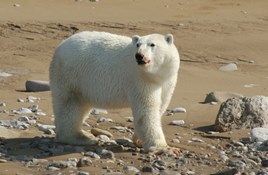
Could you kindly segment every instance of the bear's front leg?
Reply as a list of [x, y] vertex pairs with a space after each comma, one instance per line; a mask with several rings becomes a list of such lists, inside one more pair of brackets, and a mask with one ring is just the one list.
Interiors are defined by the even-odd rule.
[[133, 97], [131, 104], [132, 102], [132, 109], [134, 120], [134, 128], [136, 136], [142, 141], [145, 153], [146, 152], [154, 152], [158, 150], [166, 149], [168, 148], [163, 131], [162, 127], [160, 110], [161, 102], [160, 98], [161, 100], [160, 92], [154, 91], [155, 92], [148, 94], [147, 92], [146, 96], [142, 95], [140, 97], [137, 93], [134, 99]]

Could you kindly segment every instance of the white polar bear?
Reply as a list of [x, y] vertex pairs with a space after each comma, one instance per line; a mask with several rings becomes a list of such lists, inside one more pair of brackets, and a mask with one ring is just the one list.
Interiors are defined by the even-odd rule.
[[103, 108], [120, 108], [130, 106], [134, 117], [134, 128], [135, 136], [139, 138], [143, 143], [145, 152], [168, 148], [163, 132], [161, 124], [161, 117], [166, 110], [169, 104], [176, 85], [177, 77], [180, 61], [178, 50], [173, 43], [173, 36], [169, 34], [165, 36], [158, 34], [153, 34], [141, 37], [139, 36], [133, 36], [133, 38], [102, 32], [82, 32], [72, 36], [61, 43], [56, 50], [50, 66], [50, 83], [52, 92], [56, 129], [56, 140], [63, 143], [79, 145], [87, 145], [96, 144], [97, 140], [93, 135], [81, 129], [82, 121], [88, 116], [90, 108], [94, 107]]

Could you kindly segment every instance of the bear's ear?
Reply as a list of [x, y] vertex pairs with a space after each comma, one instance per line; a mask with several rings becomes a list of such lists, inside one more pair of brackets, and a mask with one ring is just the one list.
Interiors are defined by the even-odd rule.
[[136, 35], [135, 34], [132, 38], [132, 43], [135, 44], [137, 43], [140, 38], [140, 36]]
[[173, 44], [173, 35], [171, 34], [167, 34], [165, 37], [166, 42], [169, 44]]

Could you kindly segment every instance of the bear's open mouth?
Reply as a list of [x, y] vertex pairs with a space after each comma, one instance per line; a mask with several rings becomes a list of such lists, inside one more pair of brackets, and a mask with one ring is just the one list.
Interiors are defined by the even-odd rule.
[[138, 60], [137, 58], [136, 62], [137, 60], [138, 65], [143, 65], [151, 63], [150, 62], [150, 60], [147, 61], [147, 62], [143, 60]]

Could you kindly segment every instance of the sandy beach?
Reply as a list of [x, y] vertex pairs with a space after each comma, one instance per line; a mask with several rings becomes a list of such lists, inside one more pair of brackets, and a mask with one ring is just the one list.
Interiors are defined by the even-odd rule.
[[[40, 92], [25, 92], [25, 80], [41, 80], [48, 81], [49, 64], [55, 49], [62, 40], [80, 31], [104, 31], [127, 36], [144, 35], [152, 33], [173, 34], [175, 44], [180, 52], [181, 62], [177, 86], [169, 108], [182, 107], [186, 109], [187, 113], [177, 113], [171, 116], [163, 116], [163, 126], [167, 141], [171, 145], [181, 149], [183, 153], [190, 153], [195, 156], [189, 158], [189, 162], [176, 170], [167, 166], [165, 170], [156, 173], [169, 174], [182, 173], [191, 174], [191, 172], [204, 175], [216, 173], [226, 169], [226, 164], [219, 159], [219, 151], [229, 143], [249, 136], [249, 130], [243, 129], [218, 134], [216, 138], [203, 137], [204, 133], [210, 130], [215, 121], [219, 109], [220, 103], [214, 105], [202, 103], [209, 92], [216, 91], [222, 91], [239, 93], [245, 96], [263, 95], [268, 97], [268, 10], [268, 1], [232, 0], [219, 1], [209, 0], [200, 1], [196, 0], [101, 0], [97, 2], [82, 0], [60, 0], [56, 1], [26, 0], [16, 1], [0, 1], [0, 73], [6, 73], [0, 75], [0, 104], [5, 102], [6, 106], [0, 106], [0, 111], [5, 109], [8, 113], [0, 113], [0, 120], [18, 119], [21, 115], [14, 114], [10, 111], [23, 107], [27, 107], [37, 104], [46, 115], [36, 117], [36, 123], [54, 125], [50, 91]], [[121, 169], [125, 166], [133, 166], [140, 170], [151, 163], [140, 159], [145, 154], [128, 151], [115, 151], [115, 160], [101, 159], [93, 160], [90, 166], [74, 168], [65, 168], [53, 171], [47, 168], [47, 163], [41, 163], [37, 165], [30, 164], [26, 157], [32, 160], [42, 150], [28, 144], [34, 143], [45, 137], [55, 137], [42, 133], [34, 123], [26, 129], [12, 128], [0, 128], [0, 159], [8, 160], [0, 164], [0, 174], [6, 175], [25, 174], [78, 174], [81, 170], [93, 174], [106, 174], [127, 173]], [[111, 126], [120, 126], [133, 128], [133, 123], [127, 121], [127, 117], [131, 116], [130, 108], [120, 110], [108, 110], [108, 114], [89, 116], [88, 122], [90, 126], [84, 126], [84, 129], [89, 130], [93, 127], [100, 128], [113, 133], [113, 138], [131, 137], [129, 132], [122, 133], [112, 131]], [[43, 156], [48, 162], [82, 157], [81, 151], [74, 150], [67, 152], [57, 152]], [[230, 63], [236, 63], [238, 70], [230, 72], [219, 71], [220, 67]], [[258, 165], [239, 171], [246, 173], [255, 172], [262, 167]], [[185, 125], [181, 126], [168, 125], [171, 120], [185, 120]], [[18, 102], [18, 99], [25, 99], [30, 96], [39, 97], [33, 103], [27, 102]], [[100, 117], [111, 118], [113, 122], [96, 123]], [[205, 142], [188, 142], [193, 138], [200, 138]], [[173, 139], [179, 137], [180, 143], [175, 143]], [[146, 172], [141, 172], [141, 174], [153, 174]], [[210, 145], [215, 146], [213, 150]]]

